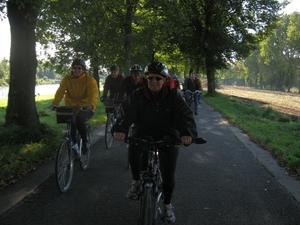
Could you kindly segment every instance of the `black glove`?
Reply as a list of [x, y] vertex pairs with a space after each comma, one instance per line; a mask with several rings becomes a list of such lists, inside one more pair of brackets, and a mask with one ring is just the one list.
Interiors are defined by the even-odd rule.
[[102, 96], [101, 98], [100, 96], [100, 101], [103, 102], [104, 102], [104, 100], [108, 97], [106, 96]]

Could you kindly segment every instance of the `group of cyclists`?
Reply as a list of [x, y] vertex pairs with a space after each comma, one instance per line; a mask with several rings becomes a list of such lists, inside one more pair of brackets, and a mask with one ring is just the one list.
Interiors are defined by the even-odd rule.
[[[142, 66], [135, 64], [130, 67], [130, 76], [125, 77], [121, 75], [118, 65], [112, 65], [110, 69], [111, 74], [106, 78], [103, 93], [99, 101], [103, 101], [107, 98], [113, 98], [116, 104], [122, 104], [122, 116], [112, 128], [112, 134], [116, 140], [123, 141], [130, 131], [130, 135], [137, 137], [141, 137], [150, 136], [159, 141], [165, 137], [172, 138], [177, 144], [179, 140], [183, 145], [187, 146], [191, 144], [193, 139], [197, 137], [197, 128], [193, 113], [178, 89], [179, 85], [176, 86], [176, 77], [171, 77], [168, 72], [167, 66], [161, 62], [153, 62], [145, 66], [144, 71], [145, 76], [142, 75], [143, 70]], [[98, 100], [98, 88], [95, 79], [87, 75], [85, 61], [81, 59], [75, 59], [72, 64], [71, 73], [63, 78], [52, 102], [51, 109], [57, 108], [63, 97], [65, 104], [77, 107], [85, 107], [89, 111], [82, 111], [76, 116], [76, 120], [72, 126], [72, 134], [73, 142], [76, 143], [76, 127], [83, 138], [83, 142], [84, 152], [89, 150], [84, 137], [86, 137], [85, 122], [92, 117], [96, 109], [96, 105]], [[175, 171], [179, 148], [166, 146], [161, 148], [160, 166], [162, 174], [164, 199], [163, 206], [164, 219], [166, 223], [175, 223], [175, 216], [171, 202], [173, 192], [175, 185]], [[128, 150], [130, 166], [133, 180], [131, 186], [126, 195], [130, 199], [137, 199], [139, 195], [140, 185], [141, 185], [139, 175], [144, 165], [140, 165], [140, 158], [144, 150], [144, 146], [129, 145]], [[185, 90], [185, 98], [188, 98], [189, 91], [201, 90], [201, 87], [195, 78], [195, 74], [191, 72], [189, 78], [186, 79], [183, 85], [183, 90]]]

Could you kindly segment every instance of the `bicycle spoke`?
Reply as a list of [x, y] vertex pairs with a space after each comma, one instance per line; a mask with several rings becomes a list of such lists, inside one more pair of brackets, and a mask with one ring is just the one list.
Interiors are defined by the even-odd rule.
[[73, 172], [73, 165], [72, 154], [70, 149], [70, 144], [68, 140], [63, 140], [58, 149], [56, 160], [56, 165], [55, 169], [56, 181], [58, 188], [62, 193], [65, 193], [69, 188], [72, 180]]

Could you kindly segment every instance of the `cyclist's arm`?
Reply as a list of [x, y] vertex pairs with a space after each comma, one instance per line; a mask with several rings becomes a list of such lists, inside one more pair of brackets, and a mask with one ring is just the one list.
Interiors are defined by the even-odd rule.
[[112, 128], [111, 131], [114, 136], [114, 133], [122, 133], [126, 135], [128, 134], [129, 127], [134, 123], [135, 123], [138, 117], [139, 109], [140, 111], [139, 104], [139, 95], [141, 95], [141, 93], [139, 90], [138, 93], [130, 95], [132, 96], [132, 99], [126, 108], [125, 115], [125, 117], [123, 118], [118, 119], [118, 120]]
[[92, 104], [92, 111], [95, 112], [98, 99], [99, 95], [98, 87], [96, 81], [93, 77], [90, 77], [90, 81], [89, 81], [87, 89], [88, 91], [88, 100], [87, 104]]
[[110, 74], [106, 79], [104, 85], [103, 95], [101, 95], [107, 97], [108, 92], [110, 85]]
[[65, 76], [61, 81], [59, 86], [55, 94], [54, 98], [52, 102], [52, 105], [59, 106], [60, 101], [63, 99], [65, 92], [67, 89], [67, 84], [66, 86], [67, 81], [67, 77]]
[[197, 127], [194, 118], [193, 113], [186, 104], [182, 98], [179, 94], [180, 93], [176, 93], [177, 95], [173, 100], [173, 108], [175, 125], [179, 132], [180, 136], [181, 137], [185, 136], [189, 136], [193, 138], [198, 136], [197, 135]]
[[115, 97], [114, 95], [115, 101], [119, 102], [123, 102], [122, 101], [124, 97], [126, 86], [126, 84], [125, 80], [123, 80], [117, 89], [116, 92]]

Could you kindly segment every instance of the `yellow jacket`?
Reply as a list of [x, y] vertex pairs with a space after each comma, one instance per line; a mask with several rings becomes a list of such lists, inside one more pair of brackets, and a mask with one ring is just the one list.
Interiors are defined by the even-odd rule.
[[58, 106], [63, 97], [66, 106], [74, 106], [78, 108], [85, 107], [88, 103], [93, 105], [92, 111], [95, 112], [98, 99], [99, 93], [98, 87], [96, 81], [93, 77], [88, 75], [85, 73], [77, 78], [73, 74], [65, 76], [61, 81], [60, 85], [55, 94], [54, 101], [53, 99], [52, 104]]

